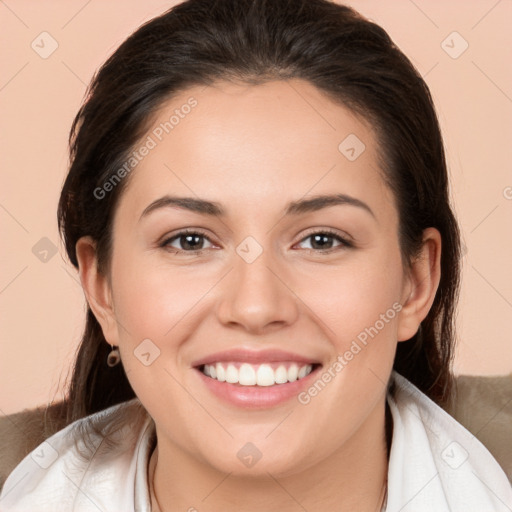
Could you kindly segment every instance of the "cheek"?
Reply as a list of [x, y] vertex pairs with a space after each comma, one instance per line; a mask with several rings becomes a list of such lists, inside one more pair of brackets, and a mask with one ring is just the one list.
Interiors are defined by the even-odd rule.
[[[162, 258], [142, 253], [120, 258], [113, 257], [112, 276], [116, 317], [130, 335], [132, 344], [146, 338], [152, 339], [160, 346], [164, 346], [163, 340], [166, 339], [166, 346], [176, 332], [182, 331], [192, 317], [201, 307], [201, 299], [212, 287], [218, 278], [212, 271], [207, 273], [196, 266], [172, 266]], [[120, 334], [126, 341], [127, 333], [121, 330]]]
[[392, 337], [395, 330], [403, 277], [399, 253], [378, 251], [366, 257], [355, 258], [346, 264], [324, 271], [318, 271], [308, 287], [305, 281], [298, 295], [304, 298], [305, 302], [322, 322], [326, 333], [336, 346], [337, 351], [345, 350], [348, 345], [361, 334], [363, 339], [365, 331], [376, 324], [380, 334]]

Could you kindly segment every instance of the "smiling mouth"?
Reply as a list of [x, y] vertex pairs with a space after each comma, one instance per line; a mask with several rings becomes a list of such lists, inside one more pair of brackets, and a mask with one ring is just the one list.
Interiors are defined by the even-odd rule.
[[196, 368], [204, 374], [204, 375], [218, 381], [240, 386], [256, 386], [265, 387], [294, 382], [307, 376], [318, 367], [322, 365], [314, 363], [312, 364], [307, 364], [292, 362], [277, 362], [258, 364], [254, 364], [235, 362], [218, 362], [213, 364], [205, 364]]

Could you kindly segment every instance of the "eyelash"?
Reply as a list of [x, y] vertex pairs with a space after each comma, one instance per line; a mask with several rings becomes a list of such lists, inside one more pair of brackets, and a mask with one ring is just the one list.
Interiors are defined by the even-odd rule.
[[[353, 248], [354, 246], [352, 242], [335, 231], [329, 228], [310, 232], [297, 243], [300, 243], [313, 236], [322, 234], [325, 235], [330, 235], [342, 244], [338, 246], [324, 250], [314, 249], [305, 249], [309, 252], [326, 255], [341, 249]], [[171, 242], [178, 239], [183, 236], [191, 234], [194, 235], [198, 235], [206, 239], [211, 243], [213, 243], [207, 235], [200, 230], [184, 230], [161, 242], [160, 247], [166, 249], [171, 250], [175, 254], [199, 255], [207, 249], [192, 250], [188, 251], [188, 250], [177, 249], [168, 247]]]

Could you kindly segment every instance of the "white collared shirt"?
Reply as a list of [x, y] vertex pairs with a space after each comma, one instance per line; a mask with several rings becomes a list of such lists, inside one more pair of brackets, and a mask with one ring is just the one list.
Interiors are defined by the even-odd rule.
[[[125, 424], [114, 437], [118, 444], [115, 448], [109, 447], [104, 438], [86, 427], [85, 419], [78, 420], [53, 435], [27, 455], [9, 475], [0, 494], [0, 512], [151, 512], [147, 477], [149, 460], [155, 439], [155, 425], [152, 419], [142, 406], [138, 397], [87, 417], [92, 418], [106, 415], [121, 418]], [[391, 379], [395, 384], [394, 393], [387, 396], [393, 422], [393, 431], [388, 473], [388, 491], [386, 512], [512, 512], [512, 488], [504, 472], [488, 450], [467, 430], [401, 375], [393, 371]], [[80, 427], [90, 434], [96, 448], [94, 455], [82, 459], [75, 448], [71, 431]]]

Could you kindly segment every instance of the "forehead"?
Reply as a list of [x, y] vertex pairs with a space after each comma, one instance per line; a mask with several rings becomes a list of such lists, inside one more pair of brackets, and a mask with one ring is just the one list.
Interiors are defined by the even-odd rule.
[[151, 148], [136, 166], [121, 202], [130, 202], [132, 210], [141, 212], [148, 202], [165, 193], [178, 193], [216, 200], [222, 195], [222, 202], [247, 206], [269, 204], [275, 201], [286, 202], [305, 195], [331, 192], [335, 189], [356, 196], [382, 195], [384, 183], [379, 165], [379, 147], [371, 126], [343, 105], [335, 103], [311, 84], [301, 80], [289, 80], [253, 85], [218, 82], [211, 86], [195, 86], [180, 92], [161, 106], [140, 144], [150, 144]]

